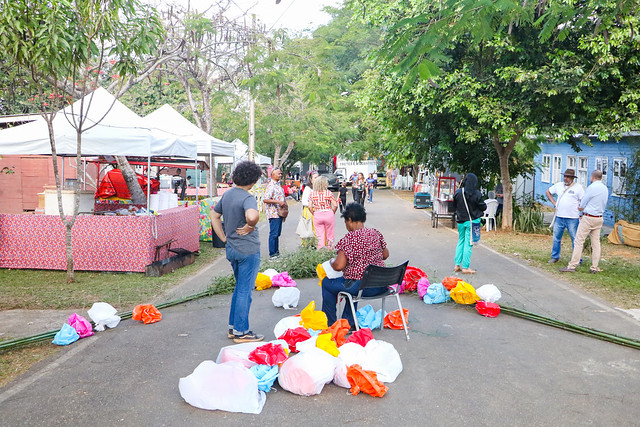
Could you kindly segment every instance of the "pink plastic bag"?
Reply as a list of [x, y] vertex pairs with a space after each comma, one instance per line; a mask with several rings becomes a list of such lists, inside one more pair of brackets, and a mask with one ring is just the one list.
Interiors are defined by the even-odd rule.
[[287, 271], [277, 274], [272, 277], [272, 287], [296, 287], [297, 285], [295, 281], [290, 277]]
[[427, 292], [427, 290], [430, 284], [427, 277], [423, 277], [418, 281], [417, 288], [418, 294], [421, 300], [422, 299], [423, 299]]
[[83, 338], [91, 336], [94, 334], [92, 326], [88, 320], [81, 316], [76, 313], [73, 313], [68, 317], [67, 322], [70, 326], [74, 328], [78, 334], [80, 338]]

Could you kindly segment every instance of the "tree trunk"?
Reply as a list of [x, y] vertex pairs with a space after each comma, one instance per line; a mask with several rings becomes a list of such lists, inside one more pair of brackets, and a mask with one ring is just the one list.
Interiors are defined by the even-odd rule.
[[493, 144], [498, 154], [499, 158], [501, 176], [501, 180], [503, 187], [503, 201], [502, 224], [502, 230], [511, 230], [513, 223], [513, 205], [512, 186], [509, 169], [509, 159], [511, 154], [520, 135], [521, 134], [517, 133], [504, 147], [497, 136], [493, 138]]
[[273, 163], [274, 169], [280, 167], [280, 158], [281, 146], [276, 144], [275, 147]]
[[279, 160], [279, 164], [281, 167], [288, 158], [294, 147], [296, 143], [296, 141], [295, 140], [291, 140], [288, 144], [287, 149], [286, 147], [285, 151]]
[[131, 196], [131, 200], [133, 204], [146, 204], [146, 198], [145, 194], [140, 185], [137, 179], [137, 176], [134, 170], [129, 163], [125, 156], [115, 156], [118, 166], [121, 170], [124, 179], [126, 183], [129, 190]]

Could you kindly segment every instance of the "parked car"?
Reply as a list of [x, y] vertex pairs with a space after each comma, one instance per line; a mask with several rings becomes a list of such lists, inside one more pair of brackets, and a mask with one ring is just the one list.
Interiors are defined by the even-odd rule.
[[382, 172], [378, 172], [377, 175], [377, 186], [380, 187], [385, 187], [387, 184], [386, 178], [386, 174]]
[[340, 185], [339, 177], [340, 176], [333, 173], [321, 173], [321, 176], [323, 176], [327, 178], [329, 186], [329, 190], [333, 191], [337, 191]]

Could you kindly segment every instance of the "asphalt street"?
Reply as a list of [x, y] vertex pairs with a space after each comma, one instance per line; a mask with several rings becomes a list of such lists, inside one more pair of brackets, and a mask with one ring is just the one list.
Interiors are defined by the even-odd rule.
[[[213, 296], [162, 310], [163, 321], [148, 326], [128, 319], [115, 328], [71, 345], [0, 390], [0, 425], [135, 425], [139, 426], [184, 425], [359, 425], [509, 425], [638, 425], [640, 418], [640, 352], [635, 350], [502, 314], [493, 320], [479, 315], [473, 308], [452, 303], [428, 306], [415, 295], [402, 295], [402, 304], [408, 308], [411, 340], [406, 342], [403, 331], [374, 330], [375, 338], [391, 342], [400, 353], [405, 368], [382, 399], [363, 395], [351, 396], [347, 390], [329, 383], [319, 395], [305, 398], [278, 388], [268, 394], [262, 414], [253, 415], [201, 410], [186, 404], [178, 392], [178, 382], [204, 360], [215, 360], [220, 348], [233, 343], [225, 337], [230, 296]], [[640, 323], [613, 307], [525, 264], [517, 258], [503, 256], [481, 245], [474, 248], [471, 265], [478, 273], [464, 278], [475, 287], [493, 282], [504, 294], [500, 303], [564, 321], [640, 339]], [[428, 213], [386, 191], [376, 191], [374, 204], [367, 204], [367, 225], [381, 230], [391, 251], [389, 262], [396, 265], [408, 259], [411, 265], [424, 269], [432, 283], [451, 275], [457, 234], [446, 226], [432, 228]], [[322, 302], [317, 279], [297, 280], [302, 295], [297, 310], [276, 309], [271, 302], [272, 290], [254, 292], [251, 313], [251, 328], [273, 340], [273, 326], [283, 317], [298, 313], [310, 301]], [[173, 296], [197, 291], [210, 282], [213, 275], [229, 273], [228, 263], [222, 258], [174, 292]], [[285, 225], [281, 244], [284, 251], [295, 251], [300, 242], [294, 232], [301, 209], [294, 205]], [[262, 256], [266, 256], [267, 227], [261, 224]], [[346, 233], [342, 219], [337, 218], [337, 238]], [[394, 300], [387, 301], [387, 310], [394, 309]]]

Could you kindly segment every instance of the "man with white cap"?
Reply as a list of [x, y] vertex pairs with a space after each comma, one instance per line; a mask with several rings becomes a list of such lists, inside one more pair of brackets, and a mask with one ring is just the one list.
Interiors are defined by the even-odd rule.
[[575, 181], [576, 177], [574, 169], [566, 169], [563, 175], [563, 181], [555, 184], [546, 191], [546, 196], [555, 208], [555, 214], [553, 222], [553, 244], [551, 256], [549, 263], [557, 263], [560, 257], [561, 243], [565, 229], [568, 230], [573, 246], [579, 222], [580, 214], [579, 208], [581, 200], [584, 194], [584, 190], [580, 184]]

